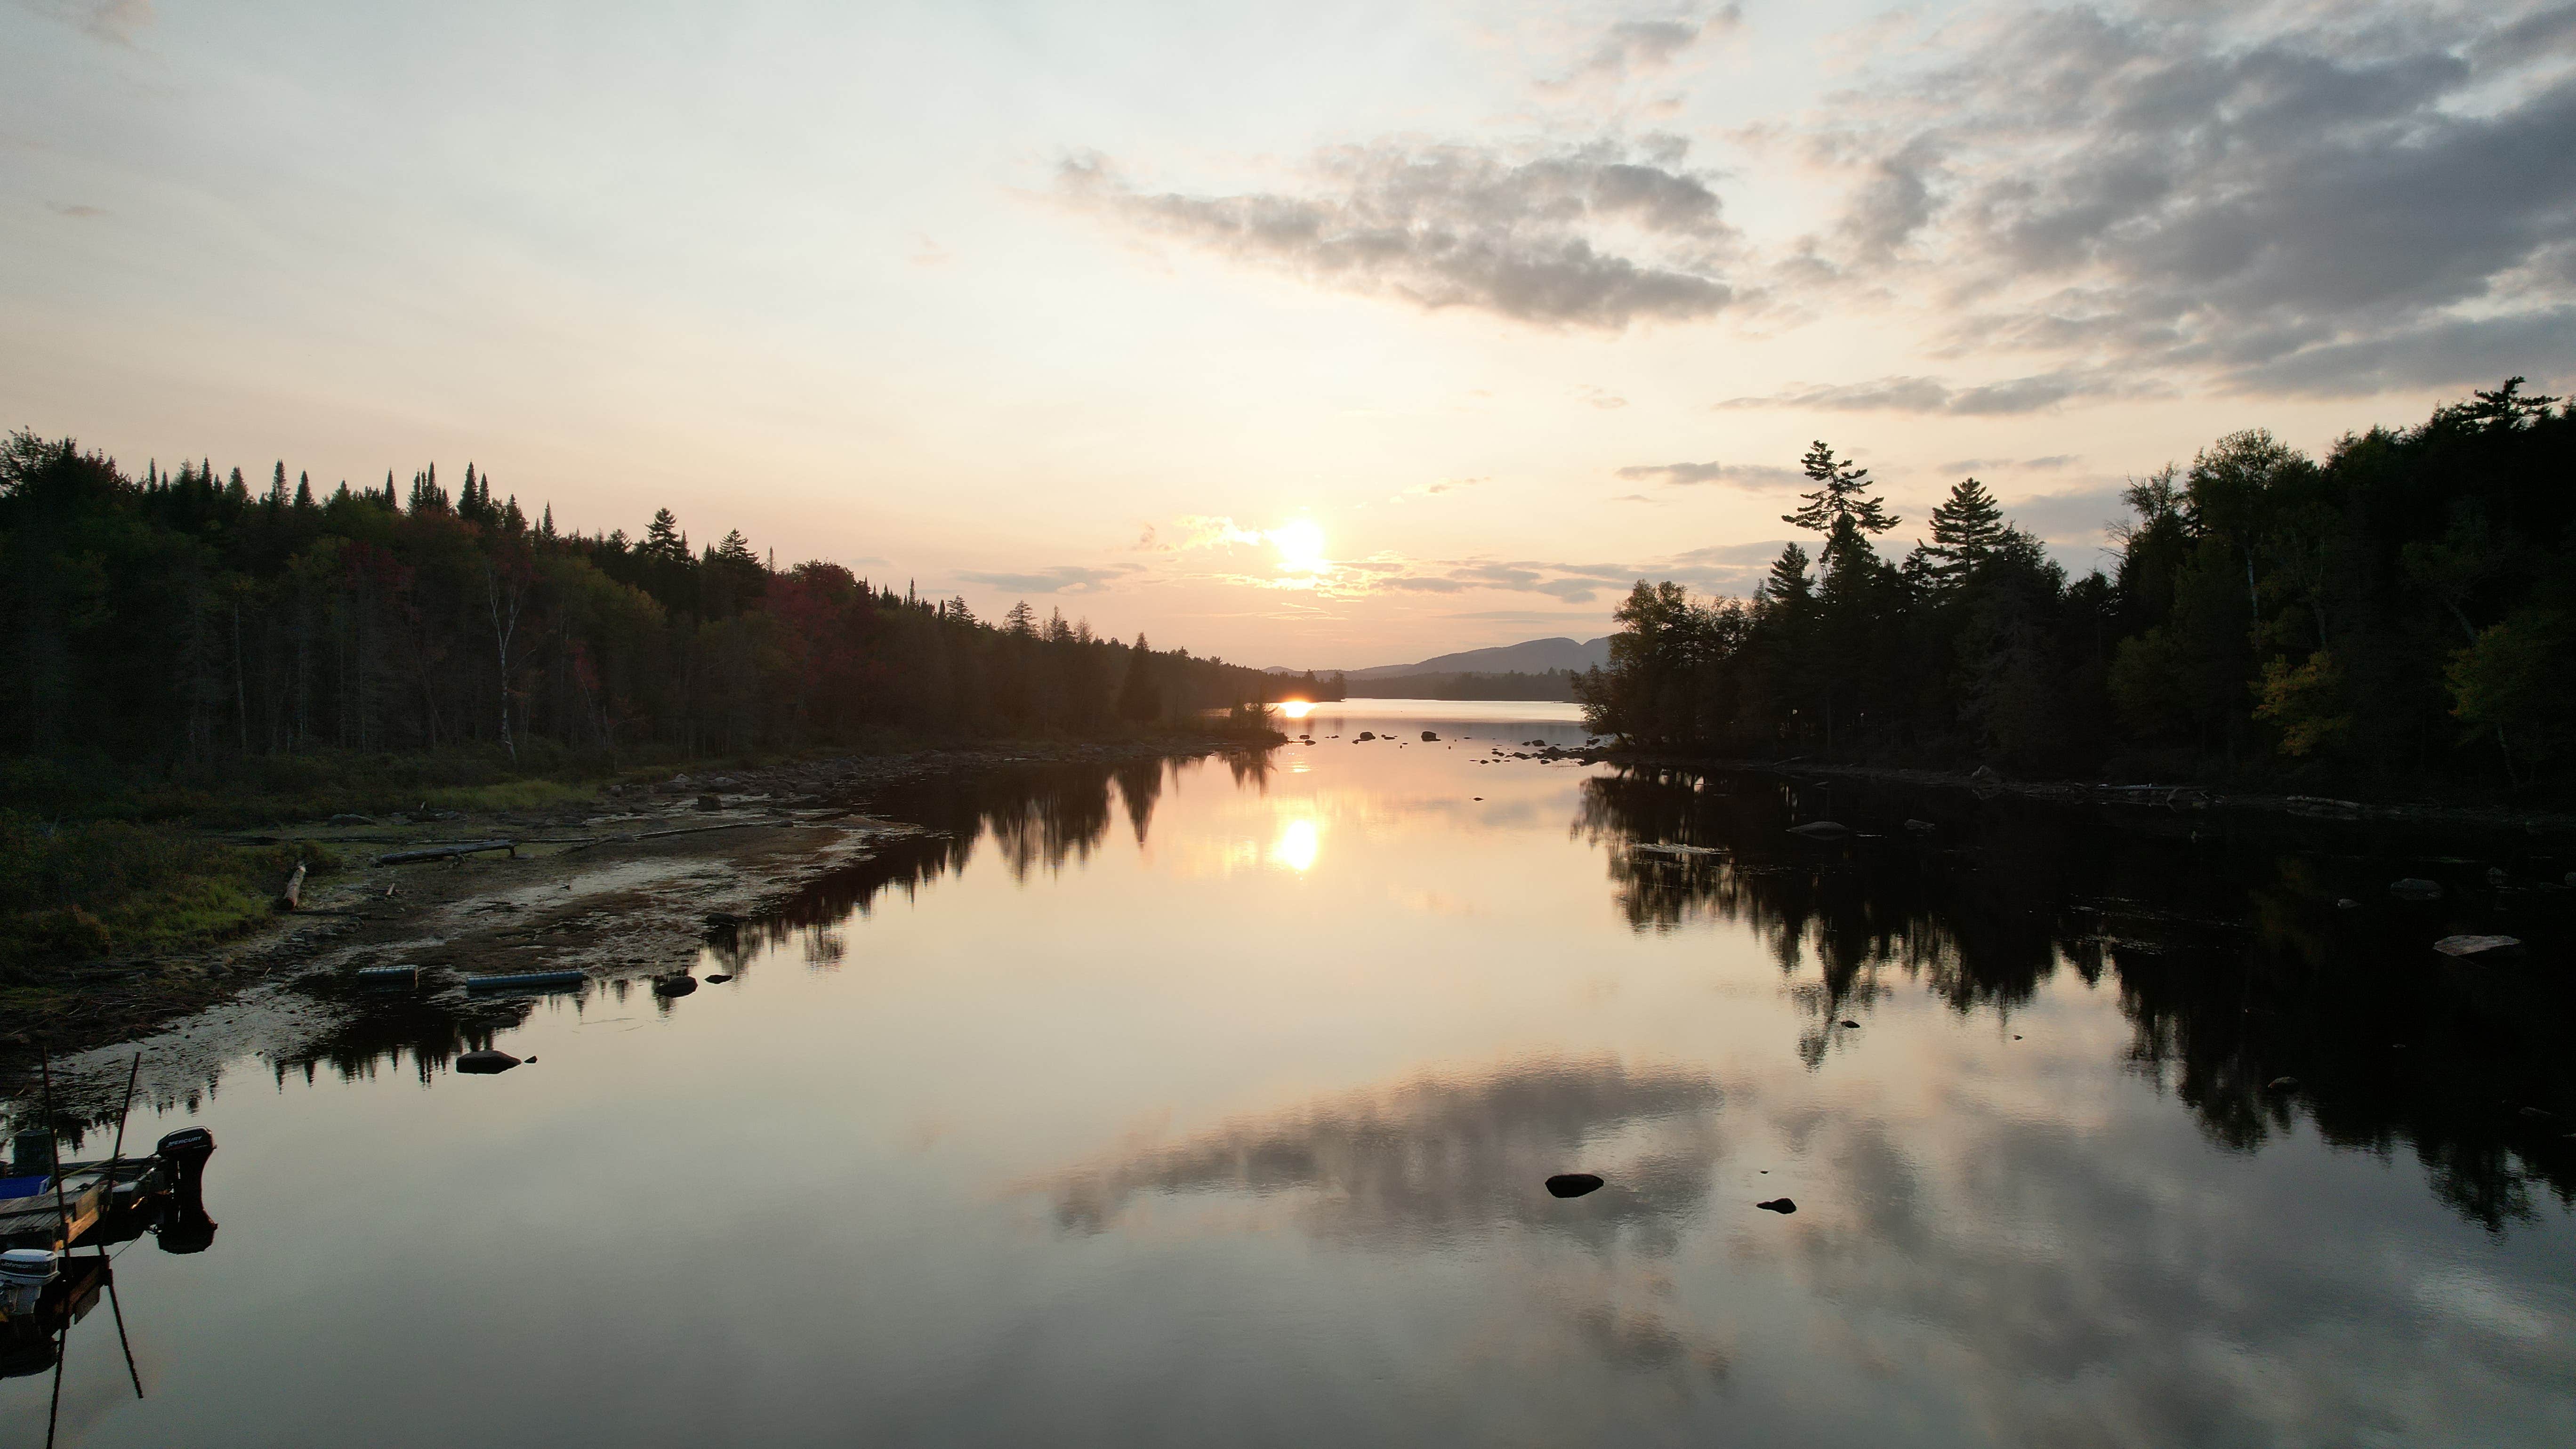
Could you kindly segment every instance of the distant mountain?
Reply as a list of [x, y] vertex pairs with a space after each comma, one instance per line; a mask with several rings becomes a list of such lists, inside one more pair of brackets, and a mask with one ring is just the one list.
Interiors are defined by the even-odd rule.
[[1516, 644], [1450, 653], [1407, 664], [1384, 665], [1344, 671], [1349, 679], [1358, 680], [1416, 674], [1484, 673], [1540, 673], [1552, 670], [1580, 670], [1608, 664], [1610, 639], [1606, 636], [1582, 642], [1563, 637], [1532, 640]]

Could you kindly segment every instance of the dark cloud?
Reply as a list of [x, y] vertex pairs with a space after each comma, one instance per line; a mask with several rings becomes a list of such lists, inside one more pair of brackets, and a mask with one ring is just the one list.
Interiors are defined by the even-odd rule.
[[2080, 455], [2060, 454], [2026, 459], [1996, 458], [1974, 458], [1949, 461], [1936, 465], [1936, 472], [1964, 474], [1995, 470], [2045, 471], [2066, 468], [2080, 461]]
[[1988, 383], [1962, 386], [1925, 376], [1891, 376], [1861, 383], [1798, 385], [1770, 395], [1734, 397], [1713, 405], [1719, 409], [1797, 409], [1835, 411], [1881, 411], [1967, 415], [2006, 415], [2036, 412], [2070, 400], [2148, 394], [2161, 389], [2143, 378], [2120, 378], [2092, 370], [2070, 369]]
[[1741, 21], [1741, 6], [1729, 3], [1704, 20], [1689, 18], [1630, 20], [1612, 24], [1584, 64], [1584, 75], [1620, 81], [1633, 75], [1664, 70], [1708, 33], [1735, 28]]
[[1030, 572], [962, 572], [957, 576], [965, 581], [1007, 591], [1038, 594], [1097, 592], [1110, 584], [1137, 572], [1135, 564], [1108, 567], [1061, 566]]
[[2576, 295], [2567, 238], [2576, 228], [2576, 81], [2559, 62], [2576, 38], [2576, 12], [2558, 5], [2426, 11], [2355, 7], [2172, 7], [2141, 16], [2085, 6], [2000, 14], [1962, 30], [1974, 38], [1943, 65], [1871, 88], [1858, 123], [1810, 139], [1860, 178], [1840, 233], [1852, 273], [1927, 263], [1954, 297], [1978, 299], [1956, 328], [1958, 349], [2031, 348], [2082, 357], [2083, 364], [1981, 389], [1889, 378], [1916, 386], [1910, 400], [1838, 401], [1830, 389], [1799, 404], [2007, 414], [2110, 393], [2070, 382], [2148, 369], [2264, 392], [2351, 393], [2396, 384], [2457, 384], [2569, 366], [2567, 307]]
[[2576, 378], [2576, 306], [2562, 305], [2535, 312], [2490, 318], [2435, 320], [2389, 336], [2319, 346], [2233, 372], [2225, 380], [2244, 390], [2293, 394], [2334, 394], [2394, 387], [2498, 379], [2511, 374]]
[[1068, 202], [1133, 228], [1341, 290], [1396, 297], [1426, 308], [1466, 307], [1529, 323], [1617, 330], [1634, 322], [1702, 319], [1729, 305], [1734, 293], [1716, 269], [1735, 243], [1707, 177], [1682, 167], [1682, 142], [1600, 142], [1514, 154], [1496, 148], [1391, 141], [1330, 149], [1313, 159], [1303, 192], [1204, 196], [1140, 191], [1098, 156], [1068, 159], [1059, 170], [1059, 193]]
[[1799, 470], [1774, 465], [1678, 462], [1658, 465], [1628, 465], [1616, 470], [1615, 476], [1626, 481], [1650, 481], [1679, 485], [1717, 483], [1757, 490], [1775, 490], [1802, 486], [1806, 481]]

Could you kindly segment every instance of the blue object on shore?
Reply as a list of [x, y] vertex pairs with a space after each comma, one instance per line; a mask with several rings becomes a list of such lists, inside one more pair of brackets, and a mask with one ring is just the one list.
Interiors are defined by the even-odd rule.
[[478, 991], [503, 990], [525, 990], [546, 991], [576, 988], [586, 983], [589, 977], [581, 970], [515, 973], [469, 977], [465, 983], [467, 989]]
[[0, 1201], [34, 1197], [44, 1193], [51, 1182], [50, 1175], [41, 1175], [0, 1178]]

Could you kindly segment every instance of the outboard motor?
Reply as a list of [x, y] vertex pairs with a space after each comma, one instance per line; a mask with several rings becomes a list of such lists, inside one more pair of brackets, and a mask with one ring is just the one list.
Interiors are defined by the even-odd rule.
[[156, 1155], [169, 1165], [174, 1188], [183, 1193], [193, 1192], [200, 1181], [204, 1167], [215, 1146], [211, 1132], [202, 1127], [189, 1127], [164, 1135], [156, 1146]]
[[200, 1126], [167, 1133], [156, 1146], [156, 1154], [170, 1167], [172, 1199], [155, 1233], [161, 1250], [177, 1254], [202, 1252], [209, 1246], [218, 1225], [207, 1214], [202, 1199], [203, 1169], [215, 1146], [211, 1133]]
[[50, 1248], [20, 1248], [0, 1252], [0, 1311], [13, 1319], [25, 1318], [34, 1312], [45, 1289], [58, 1271], [58, 1254]]

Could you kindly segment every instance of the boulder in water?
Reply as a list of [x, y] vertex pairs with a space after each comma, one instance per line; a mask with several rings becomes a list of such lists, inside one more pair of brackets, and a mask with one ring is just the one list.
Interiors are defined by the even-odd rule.
[[1861, 1024], [1854, 1020], [1845, 1019], [1839, 1023], [1841, 1027], [1848, 1029], [1859, 1029]]
[[1837, 821], [1817, 820], [1792, 828], [1791, 833], [1818, 840], [1838, 838], [1850, 833], [1847, 827]]
[[1903, 828], [1910, 832], [1917, 834], [1926, 834], [1933, 833], [1937, 827], [1931, 822], [1910, 818], [1904, 822]]
[[1770, 1211], [1784, 1215], [1793, 1214], [1798, 1210], [1793, 1200], [1787, 1196], [1754, 1204], [1758, 1209]]
[[2436, 882], [2420, 878], [2403, 878], [2391, 883], [2389, 890], [2392, 896], [2405, 900], [2428, 901], [2440, 899], [2444, 893], [2442, 887]]
[[1582, 1196], [1597, 1190], [1604, 1185], [1604, 1180], [1599, 1176], [1587, 1173], [1572, 1173], [1551, 1176], [1545, 1180], [1545, 1187], [1551, 1195], [1561, 1199]]
[[2516, 938], [2498, 935], [2454, 935], [2435, 942], [2433, 949], [2450, 957], [2461, 958], [2491, 954], [2518, 948], [2522, 943]]
[[1425, 730], [1421, 732], [1420, 738], [1421, 742], [1438, 742], [1440, 738], [1436, 731]]
[[698, 988], [699, 982], [692, 976], [684, 972], [654, 978], [651, 987], [653, 994], [662, 997], [676, 997], [690, 994]]
[[521, 1064], [521, 1059], [504, 1052], [487, 1048], [467, 1052], [456, 1058], [453, 1065], [457, 1072], [468, 1074], [495, 1074], [509, 1070]]
[[1367, 742], [1377, 738], [1373, 731], [1362, 731], [1356, 737], [1355, 742]]

